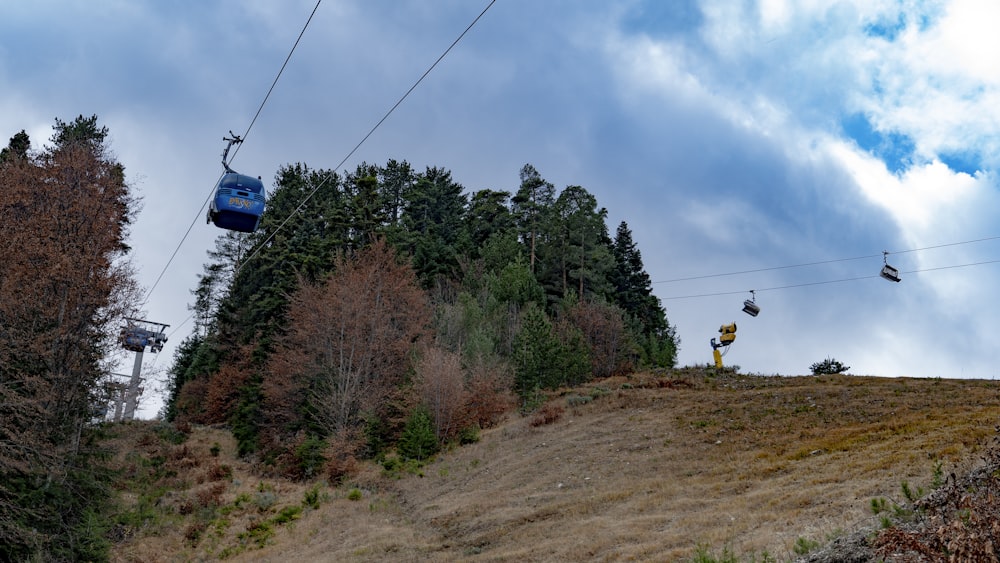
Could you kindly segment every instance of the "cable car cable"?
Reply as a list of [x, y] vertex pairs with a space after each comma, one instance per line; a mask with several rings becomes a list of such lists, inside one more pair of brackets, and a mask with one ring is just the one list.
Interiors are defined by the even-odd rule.
[[[417, 87], [444, 58], [464, 37], [486, 13], [497, 0], [491, 0], [487, 5], [461, 33], [427, 69], [399, 99], [333, 169], [334, 172], [340, 169]], [[329, 175], [315, 187], [307, 195], [265, 240], [256, 245], [255, 249], [246, 257], [233, 274], [237, 275], [244, 265], [258, 255], [261, 249], [275, 237], [283, 228], [328, 181]]]
[[[781, 266], [768, 267], [756, 269], [685, 277], [651, 282], [652, 283], [669, 283], [705, 279], [715, 277], [722, 277], [777, 270], [819, 265], [831, 263], [883, 257], [883, 253], [878, 254], [805, 263]], [[983, 238], [965, 241], [941, 244], [920, 248], [888, 252], [890, 254], [901, 254], [981, 242], [1000, 239], [1000, 236], [992, 236]]]
[[[781, 290], [801, 287], [821, 285], [854, 281], [866, 279], [879, 278], [879, 275], [869, 275], [857, 277], [796, 284], [766, 288], [756, 288], [752, 291], [759, 292]], [[961, 268], [1000, 263], [1000, 259], [972, 263], [919, 269], [901, 272], [905, 274], [911, 274], [941, 270]], [[676, 300], [723, 296], [740, 294], [744, 294], [749, 290], [739, 290], [711, 293], [679, 296], [661, 297], [660, 300]]]
[[756, 269], [713, 274], [702, 275], [651, 282], [652, 283], [669, 283], [705, 279], [709, 278], [730, 276], [761, 272], [810, 266], [839, 262], [875, 258], [883, 255], [878, 254], [855, 257], [837, 259], [782, 266], [768, 267]]
[[[497, 1], [491, 0], [487, 5], [434, 62], [383, 116], [339, 163], [333, 170], [339, 169], [387, 119], [443, 59], [465, 36]], [[271, 241], [276, 234], [288, 223], [329, 179], [329, 175], [297, 205], [295, 209], [274, 231], [269, 237], [257, 245], [253, 251], [241, 261], [239, 265], [233, 272], [233, 276], [237, 275], [244, 265], [258, 254], [261, 248]], [[211, 199], [214, 192], [210, 192], [195, 218], [190, 225], [165, 266], [148, 292], [140, 308], [145, 305], [154, 290], [166, 272], [193, 227], [200, 218], [202, 212]], [[318, 0], [311, 14], [274, 81], [258, 110], [243, 136], [245, 138], [260, 114], [277, 81], [280, 77], [322, 0]], [[193, 312], [171, 332], [171, 336], [175, 333], [193, 317]]]
[[[322, 0], [317, 0], [316, 4], [306, 21], [262, 101], [250, 123], [241, 137], [244, 141], [252, 129], [288, 64], [293, 54], [321, 4]], [[149, 300], [154, 290], [162, 279], [183, 244], [194, 226], [200, 219], [205, 208], [210, 202], [214, 192], [214, 184], [213, 189], [200, 207], [193, 220], [187, 229], [162, 270], [148, 291], [139, 308], [144, 307]], [[233, 159], [238, 154], [240, 146], [239, 144], [233, 153]]]

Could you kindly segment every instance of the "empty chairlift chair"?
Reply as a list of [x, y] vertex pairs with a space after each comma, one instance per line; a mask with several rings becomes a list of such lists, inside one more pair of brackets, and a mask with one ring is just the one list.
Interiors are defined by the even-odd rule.
[[884, 265], [880, 273], [881, 277], [889, 281], [897, 282], [901, 281], [898, 269], [892, 266], [887, 263], [887, 258], [888, 252], [884, 251]]
[[263, 184], [260, 179], [235, 172], [228, 165], [227, 158], [230, 147], [243, 141], [235, 135], [223, 139], [229, 141], [223, 155], [224, 174], [217, 185], [209, 208], [207, 220], [221, 228], [241, 232], [254, 232], [258, 228], [266, 203], [266, 196]]
[[743, 312], [755, 317], [759, 314], [760, 310], [759, 306], [755, 304], [755, 291], [751, 290], [752, 298], [744, 301]]

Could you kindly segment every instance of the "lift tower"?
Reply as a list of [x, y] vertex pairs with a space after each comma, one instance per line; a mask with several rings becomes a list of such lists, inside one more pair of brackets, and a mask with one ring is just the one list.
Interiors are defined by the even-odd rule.
[[[121, 330], [119, 337], [119, 342], [123, 348], [136, 353], [132, 375], [127, 387], [125, 395], [125, 406], [122, 420], [132, 420], [138, 405], [138, 398], [141, 393], [141, 372], [142, 360], [145, 349], [149, 347], [151, 352], [157, 353], [162, 349], [167, 340], [164, 330], [170, 325], [126, 317], [126, 324]], [[116, 418], [118, 413], [116, 408]]]

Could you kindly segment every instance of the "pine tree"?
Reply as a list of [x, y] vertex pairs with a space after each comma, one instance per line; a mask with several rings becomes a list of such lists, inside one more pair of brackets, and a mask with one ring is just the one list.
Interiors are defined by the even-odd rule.
[[528, 399], [539, 389], [552, 386], [562, 378], [560, 371], [562, 367], [561, 346], [551, 323], [544, 310], [530, 303], [523, 312], [521, 328], [515, 337], [513, 345], [513, 362], [515, 370], [515, 390], [522, 399]]
[[468, 211], [465, 217], [465, 227], [467, 231], [467, 237], [471, 245], [471, 259], [481, 258], [481, 250], [492, 237], [507, 235], [514, 235], [514, 219], [508, 207], [508, 202], [511, 196], [510, 192], [489, 190], [475, 191], [470, 201]]
[[512, 199], [512, 214], [521, 240], [528, 250], [528, 261], [529, 271], [535, 273], [538, 259], [539, 247], [546, 238], [546, 230], [555, 200], [555, 190], [554, 185], [544, 180], [531, 164], [525, 164], [520, 171], [520, 187]]
[[618, 226], [612, 248], [615, 265], [610, 277], [614, 290], [611, 294], [614, 303], [620, 307], [631, 321], [633, 334], [642, 349], [642, 360], [647, 365], [661, 367], [671, 367], [675, 365], [679, 341], [674, 329], [667, 320], [666, 313], [659, 300], [652, 292], [651, 280], [644, 268], [640, 252], [633, 240], [632, 233], [626, 222], [622, 221]]
[[412, 413], [407, 420], [397, 446], [400, 456], [406, 459], [411, 459], [420, 461], [425, 460], [437, 453], [439, 447], [439, 443], [435, 435], [429, 412], [425, 406], [420, 405]]
[[30, 138], [24, 130], [22, 130], [10, 139], [7, 147], [0, 150], [0, 165], [6, 161], [17, 159], [27, 159], [30, 146]]
[[458, 257], [465, 252], [469, 245], [462, 227], [467, 203], [461, 184], [454, 182], [449, 171], [439, 168], [428, 167], [424, 173], [418, 175], [416, 182], [406, 195], [406, 206], [402, 221], [406, 231], [405, 249], [412, 258], [413, 265], [425, 287], [429, 287], [439, 279], [458, 280]]
[[547, 254], [554, 259], [549, 265], [549, 271], [558, 273], [558, 282], [542, 283], [558, 293], [549, 295], [561, 299], [574, 295], [579, 301], [592, 294], [603, 295], [608, 292], [607, 279], [613, 267], [613, 258], [608, 249], [605, 221], [607, 210], [597, 206], [596, 198], [581, 186], [569, 186], [559, 194], [554, 206], [553, 225], [550, 231], [555, 233], [551, 241], [553, 251]]

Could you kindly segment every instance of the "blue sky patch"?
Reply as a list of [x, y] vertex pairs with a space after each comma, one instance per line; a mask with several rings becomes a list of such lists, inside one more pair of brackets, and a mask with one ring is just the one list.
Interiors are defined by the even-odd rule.
[[841, 126], [845, 134], [856, 142], [859, 147], [882, 160], [891, 172], [898, 173], [905, 170], [911, 162], [915, 147], [914, 141], [908, 136], [895, 132], [884, 133], [873, 128], [868, 118], [859, 112], [845, 117], [841, 121]]
[[651, 1], [641, 3], [628, 13], [623, 22], [624, 29], [631, 32], [640, 32], [656, 37], [670, 36], [690, 33], [699, 28], [703, 23], [704, 17], [697, 2], [690, 0], [676, 0], [667, 2], [659, 1]]
[[946, 153], [939, 155], [939, 160], [946, 165], [953, 171], [969, 174], [971, 176], [980, 170], [978, 155], [970, 151]]
[[906, 28], [906, 22], [903, 14], [899, 13], [895, 21], [883, 20], [867, 25], [864, 30], [866, 35], [870, 36], [883, 38], [889, 41], [894, 41], [899, 34]]

